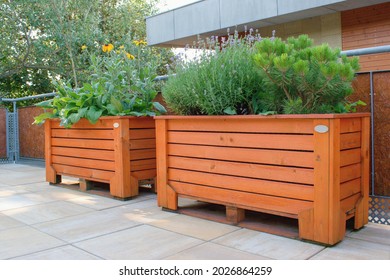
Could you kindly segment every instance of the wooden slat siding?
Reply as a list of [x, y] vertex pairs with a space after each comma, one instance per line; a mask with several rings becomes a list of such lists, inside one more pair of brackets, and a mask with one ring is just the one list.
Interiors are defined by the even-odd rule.
[[[97, 129], [112, 129], [114, 120], [112, 119], [107, 119], [101, 118], [92, 126]], [[91, 127], [91, 123], [86, 119], [80, 119], [79, 122], [78, 122], [72, 126], [72, 128], [79, 129], [90, 129]], [[59, 129], [59, 128], [63, 129], [65, 127], [61, 126], [60, 127], [60, 122], [61, 121], [53, 119], [55, 120], [52, 120], [52, 128], [55, 129]]]
[[64, 175], [68, 175], [73, 177], [77, 177], [86, 179], [90, 179], [94, 181], [109, 183], [114, 175], [114, 172], [107, 171], [101, 170], [97, 170], [85, 168], [70, 166], [59, 164], [53, 164], [52, 166], [54, 167], [57, 172]]
[[130, 152], [128, 148], [129, 146], [129, 119], [123, 119], [121, 118], [115, 121], [117, 125], [113, 128], [114, 136], [114, 148], [115, 170], [115, 175], [110, 182], [110, 194], [115, 197], [123, 198], [135, 196], [139, 194], [138, 187], [138, 182], [131, 181], [130, 174], [131, 171], [130, 166]]
[[114, 141], [110, 140], [103, 140], [75, 139], [53, 138], [52, 139], [52, 146], [71, 147], [83, 148], [109, 150], [114, 150]]
[[183, 121], [179, 119], [173, 119], [168, 121], [168, 130], [173, 131], [188, 131], [223, 132], [234, 132], [257, 133], [288, 133], [311, 134], [313, 133], [313, 129], [311, 125], [312, 121], [307, 119], [297, 120], [292, 120], [284, 119], [283, 122], [277, 119], [264, 120], [259, 126], [259, 119], [249, 119], [245, 120], [245, 127], [242, 126], [242, 120], [237, 120], [225, 119], [222, 125], [220, 120], [206, 119], [208, 120], [196, 119]]
[[346, 220], [341, 216], [340, 211], [340, 134], [341, 126], [340, 119], [331, 119], [329, 122], [329, 142], [332, 143], [329, 147], [329, 159], [330, 163], [329, 172], [329, 185], [328, 189], [329, 193], [329, 232], [328, 243], [334, 244], [341, 240], [345, 234]]
[[[314, 150], [314, 156], [315, 160], [314, 165], [314, 197], [313, 222], [306, 226], [315, 228], [314, 229], [313, 237], [314, 241], [326, 243], [328, 244], [329, 240], [329, 202], [330, 198], [329, 196], [330, 172], [330, 150], [329, 152], [330, 140], [329, 133], [322, 133], [314, 132], [314, 141], [315, 145]], [[319, 125], [330, 126], [329, 120], [313, 120], [313, 127]], [[309, 230], [305, 230], [305, 232], [309, 232]]]
[[350, 196], [355, 194], [360, 193], [361, 179], [362, 178], [358, 178], [350, 181], [345, 182], [340, 185], [340, 199], [342, 200]]
[[273, 150], [253, 149], [226, 147], [204, 146], [194, 145], [168, 144], [168, 154], [196, 158], [205, 158], [243, 162], [257, 163], [277, 165], [288, 166], [296, 166], [300, 167], [313, 168], [313, 152], [286, 151], [282, 150]]
[[130, 140], [129, 143], [129, 149], [131, 150], [150, 149], [155, 149], [156, 147], [156, 140], [154, 139], [138, 139], [134, 140]]
[[357, 149], [344, 150], [340, 152], [341, 156], [340, 157], [340, 165], [341, 167], [353, 164], [358, 163], [361, 161], [360, 150], [360, 148], [355, 148]]
[[356, 148], [360, 148], [361, 142], [361, 132], [355, 132], [351, 133], [347, 133], [341, 134], [340, 140], [341, 144], [340, 146], [341, 150], [344, 150]]
[[150, 170], [144, 170], [130, 172], [132, 173], [130, 174], [139, 180], [151, 179], [157, 176], [157, 170], [155, 169], [148, 169]]
[[155, 127], [155, 122], [153, 118], [145, 117], [132, 117], [134, 118], [130, 118], [129, 124], [129, 128], [132, 129], [143, 129], [150, 128], [154, 129]]
[[361, 118], [349, 118], [345, 119], [340, 119], [340, 132], [341, 134], [348, 133], [357, 132], [361, 131]]
[[204, 186], [173, 181], [169, 181], [169, 184], [177, 193], [207, 201], [212, 201], [226, 205], [233, 206], [245, 209], [251, 208], [269, 210], [280, 213], [280, 215], [291, 214], [287, 216], [293, 215], [296, 217], [299, 212], [312, 207], [313, 203], [308, 201], [291, 199], [273, 196], [262, 195], [258, 194], [235, 191]]
[[107, 161], [90, 159], [78, 158], [71, 157], [65, 156], [59, 156], [53, 155], [52, 158], [52, 162], [54, 163], [73, 166], [77, 166], [79, 167], [97, 169], [111, 171], [115, 171], [115, 166], [113, 161]]
[[96, 129], [53, 129], [52, 132], [52, 137], [57, 138], [68, 138], [89, 139], [102, 139], [113, 140], [113, 130], [111, 129], [98, 130]]
[[130, 168], [132, 172], [137, 171], [153, 169], [156, 169], [156, 159], [148, 159], [146, 160], [134, 160], [130, 161]]
[[156, 158], [156, 149], [143, 149], [141, 150], [132, 150], [131, 153], [131, 160], [149, 159]]
[[[344, 50], [378, 46], [390, 44], [390, 16], [390, 3], [381, 3], [383, 4], [373, 5], [366, 7], [341, 12], [342, 36], [342, 46]], [[361, 56], [360, 65], [361, 63], [361, 71], [380, 70], [390, 69], [390, 54], [379, 54], [377, 55], [369, 55]]]
[[358, 193], [341, 200], [340, 205], [341, 203], [341, 210], [345, 213], [349, 211], [353, 211], [353, 209], [355, 209], [356, 204], [360, 198], [361, 197], [360, 193]]
[[313, 177], [313, 169], [298, 168], [292, 167], [285, 167], [266, 165], [247, 163], [240, 163], [224, 161], [202, 159], [168, 156], [168, 163], [169, 167], [173, 168], [191, 170], [199, 171], [216, 174], [221, 174], [262, 179], [280, 181], [313, 185], [314, 182]]
[[195, 132], [186, 132], [168, 131], [168, 143], [201, 145], [220, 146], [234, 147], [255, 148], [273, 149], [298, 150], [313, 151], [313, 137], [310, 135], [298, 135], [276, 134], [269, 134], [265, 135], [259, 134], [237, 133], [217, 133], [205, 132], [201, 133]]
[[225, 175], [214, 174], [194, 171], [184, 170], [169, 168], [168, 171], [168, 176], [169, 180], [189, 183], [214, 187], [254, 193], [298, 199], [312, 201], [314, 200], [314, 190], [313, 186], [301, 185], [297, 184], [277, 182], [257, 179], [247, 178]]
[[346, 166], [340, 168], [340, 181], [341, 183], [349, 181], [361, 177], [361, 164], [359, 161], [359, 163]]
[[155, 129], [130, 129], [130, 140], [141, 139], [155, 139]]
[[114, 159], [114, 152], [109, 150], [105, 150], [85, 149], [79, 148], [57, 147], [52, 147], [52, 154], [54, 155], [63, 156], [67, 156], [77, 158], [97, 159], [100, 160], [113, 161]]

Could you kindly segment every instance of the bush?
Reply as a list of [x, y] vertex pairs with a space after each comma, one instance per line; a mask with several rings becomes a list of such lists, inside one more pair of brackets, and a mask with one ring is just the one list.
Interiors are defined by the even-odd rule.
[[112, 51], [113, 46], [110, 44], [103, 46], [103, 51], [107, 53], [103, 56], [90, 55], [92, 73], [87, 84], [85, 82], [81, 88], [75, 89], [68, 84], [62, 81], [53, 81], [57, 91], [58, 95], [51, 100], [42, 102], [35, 105], [51, 110], [35, 117], [35, 124], [42, 124], [46, 118], [60, 118], [62, 127], [70, 127], [82, 118], [88, 119], [91, 123], [95, 123], [100, 116], [114, 116], [118, 115], [145, 116], [153, 116], [157, 114], [166, 112], [164, 107], [157, 102], [152, 102], [157, 94], [153, 80], [156, 76], [157, 65], [150, 62], [146, 62], [141, 59], [140, 52], [136, 53], [137, 57], [130, 53], [125, 51], [123, 47], [117, 51]]
[[271, 38], [263, 39], [250, 35], [240, 39], [237, 35], [229, 36], [228, 40], [221, 45], [217, 44], [210, 44], [216, 51], [204, 51], [208, 48], [203, 47], [203, 55], [193, 61], [183, 61], [177, 67], [176, 76], [171, 76], [163, 88], [163, 96], [169, 107], [176, 113], [186, 115], [258, 114], [295, 114], [318, 113], [341, 113], [354, 111], [356, 106], [365, 104], [361, 102], [348, 103], [345, 98], [352, 93], [351, 83], [359, 67], [357, 58], [350, 58], [340, 55], [340, 50], [331, 48], [327, 45], [313, 46], [312, 40], [305, 35], [294, 38], [290, 38], [285, 42], [280, 39]]
[[259, 113], [270, 111], [278, 113], [291, 114], [322, 113], [343, 113], [353, 110], [355, 106], [362, 103], [348, 104], [345, 98], [353, 92], [351, 83], [359, 66], [357, 58], [348, 58], [340, 54], [340, 50], [331, 48], [327, 45], [313, 46], [312, 40], [306, 35], [302, 35], [297, 38], [289, 37], [285, 43], [279, 39], [271, 40], [265, 39], [255, 45], [256, 53], [254, 57], [255, 62], [259, 69], [259, 75], [263, 85], [257, 99]]
[[220, 45], [213, 40], [202, 46], [202, 54], [198, 59], [190, 61], [183, 60], [176, 67], [176, 76], [171, 75], [162, 90], [163, 96], [169, 107], [177, 114], [190, 115], [212, 115], [235, 114], [247, 114], [252, 113], [251, 102], [252, 97], [259, 92], [259, 79], [255, 64], [252, 58], [253, 50], [251, 47], [252, 42], [247, 38], [241, 39], [236, 35], [232, 35]]

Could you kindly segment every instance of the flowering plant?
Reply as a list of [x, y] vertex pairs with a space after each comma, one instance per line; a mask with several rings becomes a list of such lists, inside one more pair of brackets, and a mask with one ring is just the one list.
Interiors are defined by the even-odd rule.
[[[46, 118], [60, 118], [62, 126], [68, 127], [77, 122], [82, 118], [88, 119], [91, 123], [95, 123], [100, 116], [130, 115], [133, 116], [152, 116], [166, 112], [165, 108], [159, 103], [153, 101], [157, 94], [153, 80], [156, 76], [157, 63], [151, 60], [146, 61], [141, 58], [148, 50], [143, 43], [136, 45], [132, 45], [132, 51], [127, 51], [128, 48], [121, 46], [116, 50], [113, 44], [106, 44], [102, 46], [102, 56], [90, 55], [90, 65], [91, 74], [87, 83], [84, 83], [82, 87], [77, 89], [72, 88], [70, 84], [63, 81], [53, 81], [58, 93], [56, 97], [51, 100], [41, 102], [35, 105], [51, 110], [36, 117], [34, 123], [39, 124], [43, 123]], [[85, 47], [83, 51], [88, 51]]]

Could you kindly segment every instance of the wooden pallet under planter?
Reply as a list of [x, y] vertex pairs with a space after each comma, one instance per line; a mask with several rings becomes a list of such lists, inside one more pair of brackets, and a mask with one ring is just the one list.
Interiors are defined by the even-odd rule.
[[84, 118], [68, 129], [61, 127], [58, 119], [46, 120], [45, 125], [45, 149], [46, 171], [46, 180], [51, 183], [61, 183], [61, 174], [80, 178], [80, 189], [87, 190], [91, 181], [110, 183], [110, 194], [116, 198], [125, 199], [138, 195], [138, 180], [154, 179], [156, 175], [155, 132], [155, 121], [150, 117], [141, 117], [119, 116], [117, 117], [101, 117], [96, 124], [92, 124]]
[[369, 114], [363, 113], [346, 114], [253, 116], [156, 116], [157, 169], [158, 204], [165, 209], [178, 210], [178, 196], [190, 198], [201, 201], [226, 205], [226, 218], [233, 223], [237, 223], [245, 219], [245, 210], [251, 210], [298, 219], [300, 238], [331, 245], [343, 239], [346, 227], [346, 221], [354, 216], [354, 225], [356, 229], [363, 227], [368, 221], [369, 157]]

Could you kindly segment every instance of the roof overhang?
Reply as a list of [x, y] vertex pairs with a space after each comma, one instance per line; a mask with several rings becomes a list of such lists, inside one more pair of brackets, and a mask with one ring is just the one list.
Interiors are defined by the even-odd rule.
[[192, 45], [199, 35], [204, 38], [213, 35], [223, 36], [227, 34], [227, 29], [230, 28], [231, 32], [236, 29], [240, 32], [244, 31], [244, 26], [255, 29], [259, 28], [333, 13], [388, 2], [388, 0], [279, 0], [201, 0], [194, 3], [146, 18], [147, 34], [148, 44], [152, 45], [170, 47], [183, 47], [188, 44]]

